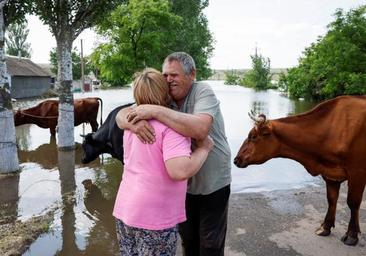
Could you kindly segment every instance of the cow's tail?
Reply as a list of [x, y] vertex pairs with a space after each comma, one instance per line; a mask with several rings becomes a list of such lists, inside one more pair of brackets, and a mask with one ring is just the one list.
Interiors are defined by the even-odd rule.
[[103, 102], [101, 98], [97, 97], [95, 98], [100, 101], [100, 107], [101, 111], [100, 120], [100, 126], [101, 126], [103, 121], [102, 117], [103, 109]]

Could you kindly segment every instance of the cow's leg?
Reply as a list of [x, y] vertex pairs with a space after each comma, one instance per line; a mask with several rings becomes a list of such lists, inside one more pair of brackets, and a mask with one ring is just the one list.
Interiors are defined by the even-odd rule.
[[50, 129], [51, 136], [55, 136], [56, 134], [56, 127], [52, 126], [51, 125], [49, 129]]
[[360, 233], [359, 218], [359, 210], [362, 200], [363, 193], [365, 185], [365, 183], [362, 178], [358, 179], [353, 178], [349, 180], [348, 185], [347, 205], [349, 206], [351, 212], [351, 216], [346, 234], [341, 238], [344, 244], [349, 245], [356, 245], [358, 242], [358, 233]]
[[337, 181], [333, 181], [325, 178], [324, 176], [323, 178], [326, 183], [327, 196], [328, 206], [327, 214], [326, 215], [324, 221], [320, 227], [316, 230], [316, 234], [320, 236], [326, 236], [330, 235], [331, 231], [331, 228], [334, 227], [336, 211], [338, 196], [339, 198], [339, 191], [341, 183], [341, 182]]
[[93, 120], [90, 120], [90, 124], [93, 132], [96, 132], [98, 129], [98, 124], [96, 120], [95, 119], [91, 119]]

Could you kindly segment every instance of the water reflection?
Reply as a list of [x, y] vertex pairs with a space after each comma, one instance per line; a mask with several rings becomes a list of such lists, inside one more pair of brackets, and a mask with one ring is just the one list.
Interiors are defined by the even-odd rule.
[[[42, 168], [46, 169], [51, 170], [58, 167], [59, 161], [59, 153], [57, 148], [56, 139], [54, 136], [50, 136], [50, 142], [39, 146], [33, 150], [28, 150], [18, 149], [18, 155], [20, 163], [35, 163], [39, 164]], [[80, 143], [75, 143], [75, 148], [74, 163], [76, 167], [83, 166], [81, 162], [82, 155], [83, 153], [82, 148]], [[97, 166], [101, 163], [98, 157], [97, 159], [92, 162], [90, 166]], [[22, 140], [25, 141], [27, 140]]]
[[91, 179], [85, 179], [82, 183], [84, 187], [85, 191], [84, 196], [84, 204], [87, 210], [86, 214], [93, 220], [98, 219], [107, 224], [105, 225], [110, 227], [110, 224], [114, 225], [114, 221], [111, 221], [111, 217], [113, 208], [114, 200], [107, 199], [103, 194], [101, 190], [97, 185], [93, 183]]
[[[73, 156], [64, 156], [60, 155], [59, 176], [59, 182], [61, 190], [59, 194], [60, 210], [56, 214], [55, 220], [52, 226], [52, 232], [43, 235], [32, 244], [30, 249], [23, 255], [118, 255], [118, 247], [116, 242], [114, 220], [112, 213], [116, 192], [120, 181], [122, 166], [119, 161], [109, 158], [106, 159], [103, 166], [95, 166], [91, 169], [90, 166], [73, 167], [70, 163]], [[45, 243], [52, 248], [47, 248], [47, 254], [44, 254], [44, 249]]]
[[299, 100], [295, 100], [297, 101], [293, 101], [294, 106], [293, 110], [295, 110], [291, 113], [288, 114], [297, 114], [305, 112], [311, 109], [318, 104], [316, 103], [318, 102], [314, 102]]
[[293, 102], [276, 91], [272, 90], [257, 92], [252, 96], [251, 103], [252, 109], [255, 113], [260, 114], [265, 114], [267, 118], [272, 119], [283, 117], [287, 115], [294, 110]]
[[[22, 163], [32, 162], [33, 163], [38, 163], [42, 168], [51, 170], [57, 167], [58, 163], [58, 152], [56, 143], [56, 139], [54, 136], [50, 136], [49, 143], [43, 144], [39, 146], [33, 150], [29, 150], [29, 144], [27, 139], [21, 139], [21, 145], [18, 141], [19, 148], [18, 151], [19, 161]], [[25, 144], [28, 147], [24, 147]]]
[[103, 172], [95, 172], [95, 181], [88, 179], [83, 180], [82, 184], [83, 184], [85, 190], [84, 195], [84, 201], [85, 209], [94, 221], [94, 225], [90, 230], [88, 237], [88, 245], [85, 249], [85, 255], [118, 255], [118, 247], [116, 235], [115, 222], [114, 218], [112, 215], [116, 194], [120, 183], [122, 172], [122, 166], [120, 162], [112, 159], [107, 159], [103, 167]]
[[30, 142], [28, 138], [30, 138], [30, 130], [31, 124], [25, 124], [18, 128], [16, 128], [16, 141], [18, 148], [25, 150], [29, 150], [30, 148]]
[[[95, 226], [91, 230], [89, 234], [89, 245], [85, 250], [86, 255], [97, 255], [96, 252], [101, 255], [104, 252], [118, 252], [116, 233], [115, 228], [115, 222], [112, 214], [114, 203], [114, 197], [108, 199], [102, 192], [100, 188], [89, 179], [87, 179], [82, 182], [85, 188], [84, 203], [86, 209], [86, 213], [89, 218], [95, 222]], [[106, 238], [108, 239], [109, 243], [104, 243]]]
[[268, 113], [268, 104], [266, 102], [260, 101], [253, 101], [252, 103], [252, 107], [251, 109], [255, 112], [253, 113], [258, 113], [265, 114], [267, 117]]
[[74, 211], [75, 201], [75, 192], [76, 188], [75, 177], [75, 151], [73, 150], [71, 151], [58, 151], [58, 160], [59, 174], [61, 186], [62, 204], [62, 214], [61, 218], [62, 232], [62, 249], [56, 254], [61, 255], [75, 255], [80, 252], [76, 244], [75, 230], [76, 220]]
[[57, 201], [60, 197], [60, 184], [58, 172], [54, 170], [50, 171], [41, 168], [41, 166], [35, 163], [24, 164], [24, 163], [20, 165], [22, 169], [20, 174], [19, 187], [18, 219], [22, 220], [26, 220], [35, 215], [38, 215], [43, 212], [52, 207]]
[[[269, 113], [269, 111], [268, 107], [269, 103], [268, 97], [265, 97], [266, 94], [260, 93], [259, 91], [259, 94], [254, 94], [252, 100], [250, 104], [252, 112], [253, 111], [257, 114], [265, 114], [267, 117]], [[264, 95], [261, 95], [262, 94]]]

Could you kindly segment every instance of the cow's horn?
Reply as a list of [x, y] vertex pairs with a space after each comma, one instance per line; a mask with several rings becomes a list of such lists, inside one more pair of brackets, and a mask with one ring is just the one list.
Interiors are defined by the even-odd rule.
[[256, 122], [257, 121], [253, 110], [252, 109], [249, 113], [248, 111], [248, 116], [254, 121]]
[[255, 113], [252, 109], [248, 114], [251, 119], [257, 124], [261, 123], [265, 123], [266, 121], [266, 116], [263, 114], [258, 114], [260, 115], [255, 114]]
[[85, 138], [86, 136], [87, 135], [80, 134], [80, 137]]
[[262, 121], [263, 119], [258, 116], [257, 115], [252, 109], [248, 114], [251, 119], [255, 122], [257, 123]]

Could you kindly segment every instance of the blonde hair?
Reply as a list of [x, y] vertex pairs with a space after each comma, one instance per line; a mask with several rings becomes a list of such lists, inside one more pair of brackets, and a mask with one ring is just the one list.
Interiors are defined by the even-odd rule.
[[168, 106], [170, 102], [169, 87], [162, 73], [155, 69], [151, 68], [146, 68], [141, 72], [136, 74], [133, 84], [133, 94], [137, 105], [144, 104], [152, 104], [157, 105]]

